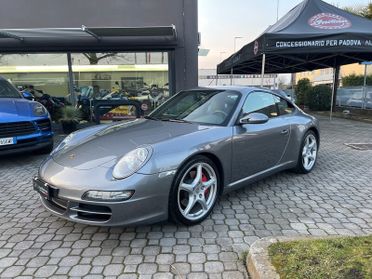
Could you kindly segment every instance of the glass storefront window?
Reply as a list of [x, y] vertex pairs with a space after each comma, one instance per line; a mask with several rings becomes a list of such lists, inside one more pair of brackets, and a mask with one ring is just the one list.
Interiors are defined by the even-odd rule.
[[19, 89], [31, 86], [40, 91], [53, 96], [65, 97], [69, 92], [68, 87], [68, 80], [67, 55], [59, 53], [60, 54], [0, 54], [0, 75], [12, 82]]
[[[85, 106], [84, 111], [88, 114], [87, 119], [91, 119], [92, 101], [97, 100], [116, 101], [130, 100], [138, 102], [142, 110], [147, 113], [162, 103], [169, 97], [168, 64], [168, 52], [114, 53], [71, 53], [74, 88], [80, 106]], [[36, 90], [61, 99], [68, 104], [73, 102], [69, 93], [69, 84], [67, 58], [67, 53], [48, 54], [0, 54], [0, 75], [11, 81], [17, 87], [21, 90], [26, 87], [32, 86]], [[119, 106], [108, 114], [120, 119], [120, 115], [132, 117], [128, 112], [132, 111]]]
[[[80, 105], [87, 104], [97, 100], [102, 101], [121, 101], [126, 100], [138, 102], [141, 108], [146, 114], [165, 101], [169, 96], [168, 71], [168, 56], [166, 52], [144, 52], [142, 53], [86, 53], [72, 54], [72, 60], [75, 86], [78, 96], [78, 101]], [[108, 113], [118, 119], [132, 118], [133, 114], [129, 108], [129, 110], [121, 106], [113, 109]]]

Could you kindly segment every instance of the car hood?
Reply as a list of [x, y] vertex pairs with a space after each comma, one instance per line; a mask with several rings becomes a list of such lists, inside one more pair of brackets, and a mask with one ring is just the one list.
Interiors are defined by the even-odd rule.
[[108, 168], [113, 166], [121, 157], [130, 151], [140, 146], [153, 145], [157, 143], [203, 130], [209, 127], [196, 124], [168, 122], [141, 119], [133, 121], [121, 123], [104, 127], [97, 132], [92, 133], [83, 138], [76, 144], [63, 149], [52, 156], [54, 161], [62, 166], [84, 170], [88, 170], [100, 166]]
[[17, 121], [22, 121], [22, 118], [26, 118], [32, 116], [32, 107], [31, 104], [34, 103], [28, 100], [20, 98], [0, 98], [0, 122]]

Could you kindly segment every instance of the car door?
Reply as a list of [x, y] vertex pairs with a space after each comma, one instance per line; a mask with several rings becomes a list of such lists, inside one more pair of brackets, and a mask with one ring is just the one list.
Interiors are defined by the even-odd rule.
[[268, 92], [260, 91], [254, 91], [249, 94], [242, 107], [241, 117], [254, 112], [262, 113], [268, 116], [269, 120], [263, 124], [238, 124], [234, 126], [232, 148], [233, 157], [232, 170], [233, 182], [235, 182], [271, 168], [278, 164], [286, 147], [290, 134], [290, 124], [279, 115], [279, 108], [277, 104], [278, 100], [276, 96]]

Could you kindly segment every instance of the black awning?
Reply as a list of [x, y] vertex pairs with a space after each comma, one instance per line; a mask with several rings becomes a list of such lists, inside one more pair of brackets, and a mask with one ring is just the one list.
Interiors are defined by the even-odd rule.
[[10, 53], [43, 52], [96, 52], [119, 51], [163, 50], [170, 50], [175, 48], [178, 44], [177, 35], [175, 26], [137, 27], [95, 27], [91, 28], [83, 25], [81, 28], [51, 28], [29, 29], [0, 29], [0, 52]]
[[274, 25], [269, 27], [260, 37], [237, 52], [218, 65], [217, 70], [218, 74], [254, 74], [261, 73], [263, 56], [265, 53], [265, 73], [291, 73], [338, 66], [372, 59], [372, 21], [347, 12], [320, 0], [305, 0], [294, 8]]

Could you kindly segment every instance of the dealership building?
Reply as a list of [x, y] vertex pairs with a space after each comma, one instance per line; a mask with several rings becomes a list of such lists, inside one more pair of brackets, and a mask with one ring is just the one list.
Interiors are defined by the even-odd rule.
[[31, 85], [53, 96], [65, 96], [79, 88], [95, 87], [97, 90], [110, 92], [115, 86], [133, 92], [139, 92], [145, 88], [157, 88], [171, 94], [180, 90], [197, 86], [198, 82], [198, 43], [197, 0], [76, 0], [72, 1], [44, 0], [33, 1], [25, 0], [2, 0], [2, 13], [0, 20], [0, 74], [17, 86]]

